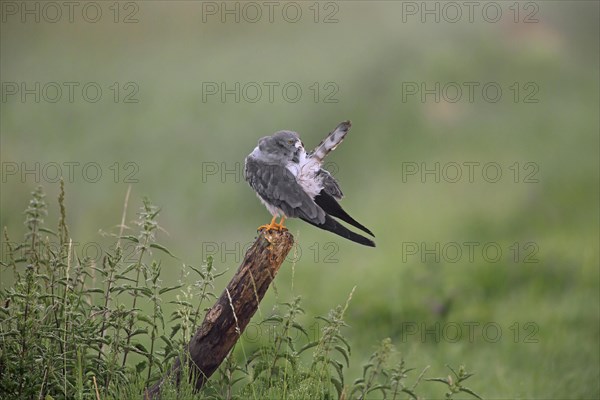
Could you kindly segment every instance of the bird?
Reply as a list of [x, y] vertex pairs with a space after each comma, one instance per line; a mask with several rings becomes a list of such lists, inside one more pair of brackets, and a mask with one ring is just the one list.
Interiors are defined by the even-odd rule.
[[[324, 158], [343, 141], [351, 126], [351, 121], [343, 121], [313, 150], [308, 153], [297, 132], [283, 130], [259, 139], [258, 144], [245, 160], [244, 177], [273, 217], [270, 223], [259, 227], [258, 230], [286, 230], [284, 223], [286, 218], [298, 218], [310, 224], [365, 246], [375, 247], [374, 241], [349, 229], [333, 218], [337, 218], [359, 229], [371, 236], [376, 237], [370, 230], [350, 216], [341, 206], [338, 201], [344, 197], [339, 184], [330, 172], [322, 167]], [[281, 217], [280, 222], [276, 222], [277, 217]]]

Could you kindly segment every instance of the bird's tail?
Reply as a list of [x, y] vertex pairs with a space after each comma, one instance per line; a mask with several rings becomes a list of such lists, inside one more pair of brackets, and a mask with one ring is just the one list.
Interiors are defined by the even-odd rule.
[[370, 230], [350, 216], [333, 197], [326, 192], [321, 190], [321, 193], [316, 196], [314, 200], [316, 204], [322, 208], [326, 213], [334, 217], [336, 217], [365, 232], [374, 237], [374, 234]]
[[316, 159], [319, 163], [332, 151], [342, 142], [349, 130], [351, 126], [351, 121], [344, 121], [337, 126], [309, 155], [310, 158]]
[[300, 216], [300, 218], [309, 223], [317, 227], [331, 232], [357, 243], [367, 246], [371, 247], [375, 247], [375, 243], [370, 239], [356, 233], [350, 230], [344, 226], [339, 223], [330, 216], [326, 214], [325, 218], [325, 222], [322, 224], [318, 224], [311, 221]]

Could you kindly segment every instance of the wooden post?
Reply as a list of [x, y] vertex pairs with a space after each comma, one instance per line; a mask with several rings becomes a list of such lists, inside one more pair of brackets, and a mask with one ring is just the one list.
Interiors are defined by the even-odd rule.
[[[238, 340], [257, 309], [259, 304], [283, 262], [293, 245], [293, 236], [287, 231], [266, 231], [262, 230], [254, 244], [247, 252], [237, 272], [212, 308], [207, 313], [202, 324], [198, 329], [187, 346], [187, 352], [190, 374], [190, 380], [194, 383], [196, 390], [201, 389], [205, 382], [216, 370]], [[173, 379], [178, 386], [181, 379], [181, 361], [178, 357], [169, 373], [153, 386], [145, 391], [144, 399], [159, 399], [161, 387], [166, 380]]]

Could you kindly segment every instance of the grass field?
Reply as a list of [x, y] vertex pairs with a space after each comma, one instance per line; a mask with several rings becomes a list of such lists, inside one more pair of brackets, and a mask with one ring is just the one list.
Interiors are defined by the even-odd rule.
[[[56, 24], [40, 9], [40, 19], [4, 12], [0, 27], [2, 90], [0, 117], [2, 169], [0, 223], [17, 242], [25, 235], [23, 212], [36, 185], [43, 185], [49, 205], [48, 227], [58, 225], [59, 175], [65, 180], [67, 220], [78, 255], [101, 259], [121, 221], [125, 193], [131, 184], [126, 224], [131, 227], [144, 195], [161, 208], [158, 240], [179, 258], [157, 253], [165, 285], [177, 283], [182, 263], [200, 265], [210, 255], [217, 270], [228, 272], [216, 281], [215, 294], [223, 289], [255, 235], [255, 228], [271, 218], [242, 177], [243, 160], [260, 138], [283, 128], [299, 131], [307, 148], [315, 145], [339, 122], [351, 118], [353, 126], [345, 142], [330, 156], [328, 166], [342, 185], [345, 209], [376, 233], [376, 249], [364, 248], [296, 220], [287, 223], [298, 244], [297, 254], [285, 262], [256, 319], [268, 316], [277, 301], [290, 301], [299, 294], [306, 312], [299, 320], [308, 327], [356, 289], [345, 316], [352, 357], [346, 380], [356, 379], [378, 343], [388, 336], [412, 368], [411, 380], [429, 364], [428, 377], [448, 375], [447, 364], [476, 372], [469, 386], [486, 399], [592, 399], [600, 397], [599, 154], [599, 6], [596, 1], [502, 2], [479, 4], [470, 19], [466, 6], [459, 2], [461, 17], [454, 22], [454, 10], [437, 1], [439, 23], [416, 2], [292, 2], [302, 13], [297, 23], [291, 9], [279, 2], [269, 23], [267, 7], [256, 2], [263, 14], [255, 23], [253, 9], [228, 1], [234, 14], [221, 14], [224, 2], [153, 2], [101, 4], [99, 22], [88, 22], [77, 8], [70, 24], [65, 10]], [[0, 288], [7, 289], [14, 283], [10, 272], [2, 267]], [[434, 385], [426, 385], [421, 394], [429, 399], [441, 395]], [[246, 337], [243, 348], [247, 351], [257, 344]], [[499, 7], [502, 17], [495, 21], [491, 7]], [[2, 261], [6, 261], [6, 238], [2, 238]], [[238, 345], [235, 356], [244, 357]]]

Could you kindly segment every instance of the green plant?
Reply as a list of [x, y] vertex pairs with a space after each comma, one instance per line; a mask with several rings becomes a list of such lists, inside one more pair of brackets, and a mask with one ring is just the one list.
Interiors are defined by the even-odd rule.
[[429, 378], [425, 380], [443, 383], [447, 386], [448, 390], [445, 395], [446, 399], [451, 399], [456, 394], [463, 392], [467, 393], [481, 400], [481, 397], [472, 390], [464, 386], [463, 383], [465, 381], [469, 378], [475, 374], [471, 373], [467, 373], [464, 366], [460, 365], [458, 373], [451, 367], [448, 364], [447, 367], [451, 370], [455, 377], [455, 380], [450, 374], [446, 377], [442, 378]]
[[[83, 398], [94, 393], [93, 379], [100, 383], [103, 395], [131, 381], [132, 377], [145, 371], [146, 382], [159, 375], [165, 365], [160, 352], [154, 351], [157, 340], [164, 327], [160, 296], [179, 287], [160, 287], [160, 263], [153, 261], [148, 265], [145, 257], [150, 247], [170, 254], [169, 250], [154, 241], [154, 231], [159, 229], [155, 219], [159, 212], [145, 200], [138, 221], [141, 229], [138, 237], [119, 237], [113, 251], [107, 251], [99, 265], [87, 258], [80, 259], [75, 252], [66, 223], [64, 186], [61, 181], [59, 200], [60, 215], [57, 233], [43, 226], [47, 208], [41, 187], [35, 190], [29, 205], [25, 211], [27, 232], [22, 243], [12, 244], [6, 228], [4, 232], [6, 253], [1, 266], [12, 271], [14, 285], [0, 288], [2, 322], [0, 326], [0, 381], [2, 398], [36, 398], [48, 395], [65, 398]], [[137, 242], [137, 262], [127, 265], [120, 244], [121, 239]], [[146, 298], [152, 305], [152, 312], [146, 313], [136, 305], [138, 298]], [[126, 359], [132, 351], [143, 359], [132, 365]], [[133, 299], [128, 306], [125, 301], [127, 296]], [[150, 351], [142, 342], [150, 342]]]
[[[218, 272], [211, 257], [200, 267], [183, 264], [180, 282], [171, 286], [163, 286], [161, 276], [164, 264], [177, 260], [168, 249], [156, 241], [159, 210], [144, 198], [137, 220], [138, 235], [123, 234], [124, 224], [114, 236], [115, 242], [98, 263], [93, 259], [77, 256], [67, 225], [64, 186], [62, 182], [58, 200], [60, 213], [56, 233], [43, 225], [48, 209], [42, 189], [36, 188], [25, 212], [26, 233], [20, 243], [10, 242], [8, 229], [4, 228], [5, 252], [0, 266], [12, 274], [13, 284], [0, 286], [0, 399], [139, 399], [146, 388], [168, 372], [176, 356], [185, 359], [185, 346], [215, 296], [216, 280], [226, 272]], [[317, 316], [318, 329], [312, 331], [300, 322], [305, 313], [300, 296], [278, 304], [273, 314], [264, 318], [260, 325], [269, 329], [259, 345], [247, 356], [243, 341], [238, 343], [200, 393], [196, 393], [187, 379], [176, 382], [168, 379], [161, 389], [161, 399], [198, 398], [222, 399], [269, 398], [304, 399], [309, 398], [336, 399], [399, 398], [402, 394], [417, 400], [416, 388], [426, 372], [426, 367], [410, 388], [406, 383], [410, 370], [402, 359], [394, 365], [395, 350], [390, 339], [384, 339], [364, 366], [362, 376], [350, 386], [344, 383], [351, 360], [351, 346], [343, 331], [348, 328], [344, 317], [354, 293], [354, 288], [344, 304], [334, 307], [326, 317]], [[462, 392], [480, 397], [462, 383], [472, 375], [461, 367], [455, 377], [424, 379], [445, 383], [448, 387], [447, 397]], [[135, 246], [133, 263], [124, 256], [124, 242]], [[167, 261], [154, 258], [153, 249], [167, 255]], [[167, 321], [163, 304], [175, 307]], [[188, 376], [190, 366], [183, 364], [182, 376]]]

